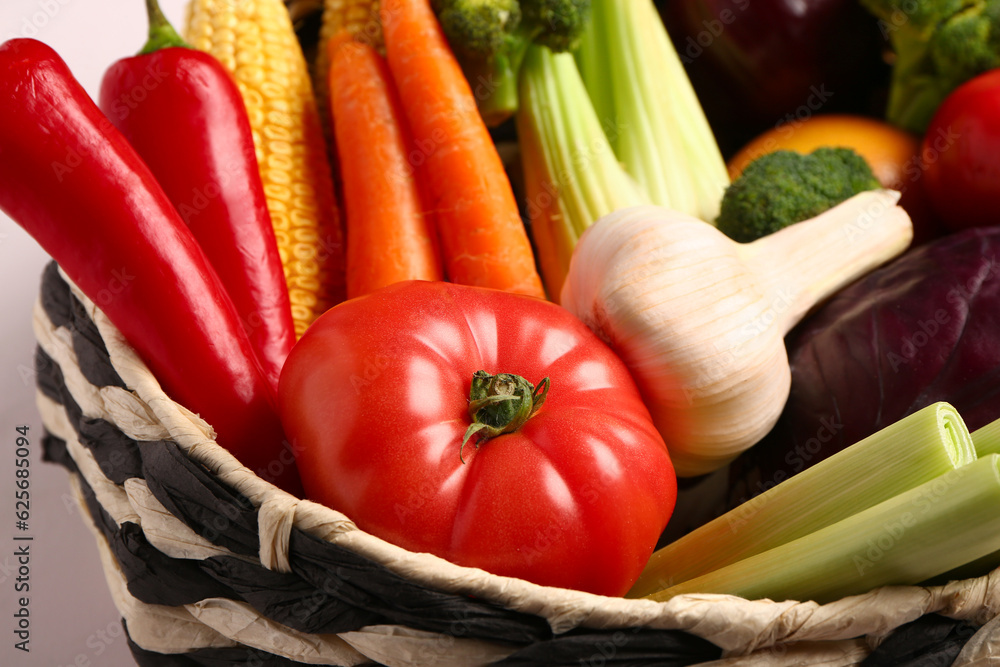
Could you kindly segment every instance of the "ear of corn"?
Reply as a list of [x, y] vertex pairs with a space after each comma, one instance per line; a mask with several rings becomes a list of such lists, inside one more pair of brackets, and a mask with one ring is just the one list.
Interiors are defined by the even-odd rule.
[[[323, 44], [342, 30], [346, 30], [355, 40], [370, 45], [384, 55], [384, 40], [379, 15], [381, 0], [324, 0], [324, 5], [320, 37]], [[324, 49], [320, 49], [319, 54], [323, 53]]]
[[297, 335], [301, 335], [314, 319], [344, 298], [343, 236], [327, 151], [307, 64], [283, 0], [194, 0], [189, 4], [186, 38], [192, 45], [215, 56], [233, 76], [246, 104], [265, 192], [287, 280]]

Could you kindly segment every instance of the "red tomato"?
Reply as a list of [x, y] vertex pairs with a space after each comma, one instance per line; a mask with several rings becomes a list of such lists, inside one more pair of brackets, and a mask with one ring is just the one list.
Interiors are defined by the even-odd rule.
[[955, 231], [967, 228], [1000, 224], [1000, 153], [1000, 70], [992, 70], [965, 83], [950, 94], [935, 113], [922, 143], [922, 160], [925, 172], [926, 191], [937, 213], [948, 227]]
[[[625, 366], [604, 343], [567, 311], [547, 301], [498, 291], [436, 282], [406, 282], [339, 304], [318, 319], [298, 342], [286, 362], [279, 385], [279, 412], [298, 459], [308, 497], [344, 513], [364, 530], [411, 551], [433, 553], [455, 563], [540, 584], [622, 596], [640, 574], [674, 508], [677, 481], [664, 444]], [[549, 377], [550, 387], [543, 405], [519, 429], [477, 444], [475, 435], [462, 450], [463, 435], [470, 426], [469, 395], [474, 372], [514, 373], [537, 385]]]

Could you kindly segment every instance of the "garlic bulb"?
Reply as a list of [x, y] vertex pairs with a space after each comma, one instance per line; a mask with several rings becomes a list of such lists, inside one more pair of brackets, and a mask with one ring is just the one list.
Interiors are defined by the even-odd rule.
[[701, 220], [660, 207], [641, 206], [624, 209], [601, 218], [580, 237], [561, 295], [561, 302], [609, 344], [626, 363], [637, 382], [680, 476], [694, 476], [717, 470], [765, 436], [779, 417], [790, 392], [790, 372], [783, 337], [821, 300], [905, 250], [913, 237], [909, 216], [897, 204], [900, 193], [884, 190], [862, 193], [812, 219], [794, 225], [749, 244], [738, 244]]

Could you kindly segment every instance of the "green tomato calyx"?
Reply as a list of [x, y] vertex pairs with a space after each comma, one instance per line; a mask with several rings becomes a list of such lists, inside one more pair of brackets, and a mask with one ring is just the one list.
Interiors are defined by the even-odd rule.
[[475, 444], [477, 448], [484, 442], [499, 435], [516, 431], [536, 413], [545, 401], [550, 385], [549, 377], [542, 379], [536, 386], [520, 376], [507, 373], [492, 375], [482, 369], [473, 374], [468, 411], [472, 421], [464, 436], [459, 458], [465, 463], [462, 453], [466, 444], [474, 435], [479, 434]]

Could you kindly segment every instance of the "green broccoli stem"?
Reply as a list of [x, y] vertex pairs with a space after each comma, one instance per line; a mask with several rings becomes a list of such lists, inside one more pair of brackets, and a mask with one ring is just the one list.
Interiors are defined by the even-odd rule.
[[508, 38], [504, 51], [490, 59], [472, 62], [463, 63], [463, 71], [472, 88], [481, 115], [488, 127], [496, 127], [512, 117], [519, 109], [519, 76], [526, 52], [541, 31], [539, 27], [526, 25], [522, 23]]
[[923, 134], [930, 122], [935, 112], [947, 93], [942, 87], [938, 77], [933, 70], [926, 38], [909, 34], [901, 29], [891, 37], [896, 56], [896, 60], [893, 66], [886, 117], [891, 123], [905, 130], [918, 134]]
[[886, 118], [892, 123], [916, 134], [924, 134], [939, 106], [954, 89], [977, 74], [1000, 65], [1000, 57], [996, 45], [1000, 28], [1000, 4], [995, 0], [929, 0], [922, 2], [899, 3], [892, 0], [861, 0], [861, 5], [878, 18], [881, 31], [890, 38], [896, 57], [893, 67]]
[[549, 298], [558, 301], [571, 256], [580, 234], [599, 218], [616, 210], [649, 202], [622, 167], [616, 157], [588, 95], [572, 55], [568, 53], [553, 54], [547, 47], [532, 45], [527, 51], [521, 73], [520, 89], [521, 107], [516, 116], [527, 195], [527, 211], [543, 277]]
[[587, 90], [608, 130], [615, 152], [627, 171], [644, 188], [652, 202], [713, 222], [718, 213], [720, 200], [729, 181], [726, 166], [703, 110], [652, 0], [593, 0], [591, 24], [585, 32], [576, 54]]
[[461, 62], [463, 73], [470, 85], [481, 116], [488, 127], [497, 127], [510, 118], [517, 111], [519, 104], [517, 78], [512, 69], [507, 57], [499, 56], [486, 61], [471, 61]]

